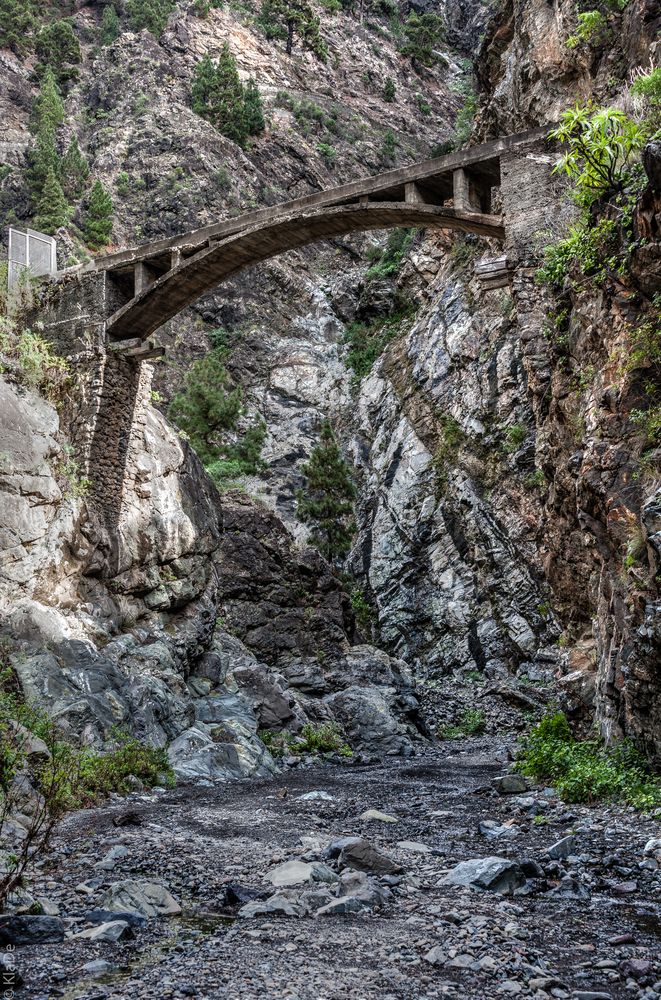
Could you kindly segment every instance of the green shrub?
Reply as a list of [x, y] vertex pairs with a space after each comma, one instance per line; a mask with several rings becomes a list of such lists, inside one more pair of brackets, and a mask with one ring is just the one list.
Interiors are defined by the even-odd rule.
[[385, 101], [390, 103], [394, 101], [396, 93], [396, 87], [395, 83], [392, 78], [388, 77], [385, 81], [383, 91], [383, 98]]
[[[37, 391], [51, 402], [59, 402], [71, 385], [71, 371], [69, 363], [63, 358], [54, 354], [51, 345], [39, 335], [28, 330], [24, 330], [19, 333], [12, 322], [0, 319], [0, 358], [4, 357], [7, 363], [11, 365], [21, 383]], [[4, 370], [0, 361], [0, 371]]]
[[239, 77], [236, 60], [226, 41], [215, 64], [207, 54], [195, 67], [192, 89], [192, 107], [195, 113], [211, 122], [221, 134], [243, 147], [248, 137], [262, 132], [266, 127], [261, 96], [256, 83], [251, 77], [244, 87]]
[[160, 38], [167, 25], [170, 15], [175, 8], [174, 0], [126, 0], [125, 9], [129, 19], [131, 30], [137, 32], [147, 28], [156, 38]]
[[366, 273], [367, 280], [381, 279], [391, 277], [398, 273], [402, 263], [412, 244], [416, 230], [409, 228], [396, 228], [389, 232], [384, 250], [380, 254], [378, 260]]
[[[131, 738], [118, 736], [115, 750], [102, 754], [87, 747], [78, 747], [67, 741], [47, 712], [26, 702], [21, 698], [16, 680], [9, 668], [0, 673], [0, 835], [4, 825], [20, 806], [20, 792], [14, 781], [20, 773], [29, 770], [33, 786], [38, 794], [30, 814], [26, 835], [13, 856], [6, 858], [0, 876], [0, 906], [4, 905], [9, 895], [21, 884], [25, 871], [46, 852], [56, 826], [68, 810], [91, 804], [111, 792], [127, 790], [129, 776], [134, 775], [150, 786], [162, 781], [173, 784], [173, 774], [165, 750], [146, 746]], [[28, 756], [30, 733], [46, 744], [42, 754]]]
[[276, 732], [264, 729], [258, 732], [258, 736], [272, 755], [277, 758], [290, 754], [301, 754], [320, 755], [337, 752], [340, 756], [349, 757], [353, 756], [353, 752], [347, 742], [343, 729], [336, 723], [330, 722], [317, 725], [306, 723], [298, 735], [285, 731]]
[[441, 488], [447, 480], [448, 469], [456, 459], [459, 451], [465, 439], [465, 434], [456, 419], [449, 414], [443, 414], [438, 417], [439, 442], [432, 458], [432, 466], [437, 487]]
[[512, 453], [517, 451], [526, 439], [528, 435], [528, 431], [525, 425], [519, 424], [515, 424], [505, 429], [505, 442], [503, 448], [506, 453]]
[[346, 365], [353, 370], [356, 383], [367, 376], [389, 342], [393, 340], [407, 329], [415, 311], [411, 304], [406, 303], [384, 319], [379, 319], [369, 323], [353, 322], [345, 328], [344, 341], [348, 346]]
[[549, 137], [558, 140], [568, 148], [553, 172], [563, 172], [573, 181], [575, 197], [582, 206], [589, 207], [596, 199], [622, 191], [631, 178], [634, 165], [638, 162], [638, 155], [646, 140], [647, 135], [644, 127], [631, 119], [623, 112], [614, 108], [597, 108], [591, 101], [584, 105], [578, 104], [562, 113], [560, 125], [549, 133]]
[[646, 762], [629, 743], [624, 742], [606, 749], [597, 738], [580, 741], [575, 739], [564, 714], [557, 711], [544, 717], [521, 741], [516, 767], [525, 775], [551, 782], [565, 801], [591, 803], [602, 800], [623, 800], [641, 809], [650, 810], [661, 808], [661, 781], [649, 773]]
[[544, 263], [536, 274], [536, 280], [560, 290], [571, 270], [575, 268], [584, 276], [594, 278], [598, 283], [603, 280], [608, 267], [614, 270], [620, 267], [621, 261], [618, 256], [618, 225], [613, 219], [603, 219], [594, 225], [585, 215], [580, 221], [570, 227], [568, 236], [544, 247]]
[[337, 155], [336, 149], [332, 145], [322, 142], [317, 145], [317, 151], [323, 158], [329, 167], [334, 165]]
[[378, 154], [380, 162], [385, 165], [389, 165], [394, 162], [396, 154], [397, 143], [393, 132], [388, 128], [383, 135], [382, 143]]
[[467, 709], [463, 711], [457, 724], [443, 724], [438, 727], [437, 732], [438, 738], [444, 740], [451, 740], [464, 738], [484, 732], [486, 724], [485, 713], [482, 709]]
[[565, 43], [568, 48], [573, 49], [583, 43], [590, 45], [596, 45], [603, 44], [612, 37], [612, 31], [609, 25], [608, 19], [600, 10], [590, 10], [578, 14], [578, 25], [575, 33], [567, 38]]

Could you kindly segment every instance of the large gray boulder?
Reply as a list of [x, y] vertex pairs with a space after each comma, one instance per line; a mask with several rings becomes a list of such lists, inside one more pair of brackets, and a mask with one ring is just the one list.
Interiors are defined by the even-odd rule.
[[467, 887], [501, 893], [508, 893], [521, 886], [525, 883], [525, 876], [521, 868], [516, 862], [496, 856], [484, 858], [467, 860], [458, 864], [441, 880], [441, 884]]

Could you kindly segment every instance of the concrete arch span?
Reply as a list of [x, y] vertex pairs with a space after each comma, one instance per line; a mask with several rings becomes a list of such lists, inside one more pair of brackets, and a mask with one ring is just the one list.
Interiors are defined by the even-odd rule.
[[205, 293], [240, 271], [284, 252], [302, 247], [318, 241], [355, 232], [401, 227], [437, 228], [462, 231], [503, 240], [505, 235], [503, 219], [499, 216], [463, 211], [455, 208], [421, 203], [374, 202], [326, 207], [300, 213], [281, 216], [232, 235], [195, 253], [147, 285], [109, 318], [106, 327], [109, 337], [114, 341], [135, 338], [144, 339]]

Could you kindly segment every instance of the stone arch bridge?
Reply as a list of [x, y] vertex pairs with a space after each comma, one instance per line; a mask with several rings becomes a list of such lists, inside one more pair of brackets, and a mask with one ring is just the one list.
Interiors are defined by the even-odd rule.
[[[486, 267], [485, 288], [512, 283], [515, 300], [520, 283], [530, 282], [537, 262], [534, 233], [553, 231], [559, 222], [557, 183], [551, 172], [556, 158], [547, 138], [549, 125], [330, 189], [181, 235], [98, 257], [88, 264], [61, 271], [47, 287], [39, 316], [45, 332], [63, 355], [73, 358], [81, 382], [81, 403], [71, 415], [72, 436], [81, 462], [95, 484], [99, 500], [115, 522], [126, 487], [125, 466], [145, 375], [139, 362], [163, 354], [151, 338], [155, 331], [196, 299], [242, 269], [286, 251], [353, 232], [405, 226], [457, 230], [490, 237], [500, 242], [498, 268]], [[531, 297], [525, 293], [520, 297], [524, 313]], [[526, 325], [519, 309], [519, 326]]]

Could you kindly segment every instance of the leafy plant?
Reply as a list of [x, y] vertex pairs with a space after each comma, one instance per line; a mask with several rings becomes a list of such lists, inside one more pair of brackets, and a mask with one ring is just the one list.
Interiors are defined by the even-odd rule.
[[505, 442], [503, 448], [506, 453], [512, 453], [517, 451], [526, 439], [528, 435], [528, 431], [525, 425], [521, 424], [515, 424], [505, 429]]
[[647, 138], [644, 128], [616, 108], [597, 108], [591, 101], [584, 105], [577, 104], [562, 113], [559, 127], [550, 132], [550, 138], [556, 139], [568, 147], [553, 172], [564, 172], [574, 184], [575, 195], [580, 204], [589, 207], [596, 199], [622, 191], [631, 176], [633, 165]]
[[353, 752], [347, 741], [342, 729], [336, 722], [330, 722], [317, 725], [306, 723], [298, 735], [285, 731], [276, 732], [264, 729], [258, 732], [259, 737], [273, 757], [281, 757], [289, 753], [318, 755], [337, 752], [340, 756], [349, 757], [353, 756]]
[[517, 767], [525, 775], [551, 782], [565, 801], [592, 803], [601, 800], [623, 799], [638, 808], [646, 810], [661, 808], [661, 780], [650, 774], [645, 761], [629, 743], [623, 742], [607, 748], [596, 738], [580, 741], [574, 738], [564, 713], [556, 712], [545, 716], [520, 742]]
[[394, 134], [389, 128], [384, 132], [381, 146], [379, 152], [379, 159], [382, 164], [387, 165], [393, 163], [396, 155], [396, 150], [397, 146]]
[[59, 401], [71, 384], [71, 372], [69, 364], [65, 359], [54, 354], [50, 344], [39, 335], [28, 330], [24, 330], [19, 333], [13, 323], [7, 320], [0, 320], [0, 359], [4, 360], [5, 364], [0, 363], [0, 371], [11, 365], [21, 383], [39, 392], [51, 402]]
[[409, 228], [396, 228], [389, 232], [384, 250], [380, 254], [379, 258], [367, 272], [366, 277], [369, 280], [387, 278], [397, 274], [404, 258], [412, 245], [416, 230]]
[[577, 18], [578, 22], [576, 32], [567, 38], [565, 43], [568, 48], [573, 49], [583, 43], [591, 45], [604, 44], [613, 35], [606, 15], [601, 11], [595, 9], [579, 13]]
[[484, 732], [486, 724], [485, 713], [482, 709], [465, 709], [459, 719], [458, 724], [441, 724], [437, 730], [438, 739], [447, 740], [461, 739]]
[[23, 700], [11, 669], [4, 669], [0, 675], [0, 833], [14, 811], [26, 812], [22, 805], [25, 794], [27, 772], [34, 793], [25, 834], [13, 856], [5, 857], [4, 869], [0, 874], [0, 907], [4, 906], [9, 895], [21, 885], [26, 871], [47, 851], [55, 828], [68, 810], [90, 804], [113, 791], [127, 791], [127, 780], [132, 774], [151, 786], [162, 780], [172, 784], [173, 776], [165, 749], [146, 747], [132, 738], [119, 736], [115, 750], [102, 754], [88, 747], [80, 748], [67, 741], [47, 713]]
[[395, 339], [409, 326], [413, 313], [413, 307], [409, 304], [404, 304], [384, 319], [378, 319], [370, 323], [353, 322], [346, 327], [343, 339], [348, 346], [346, 365], [353, 370], [356, 381], [360, 381], [363, 377], [367, 376], [389, 342]]

